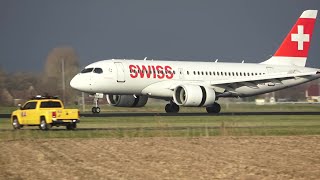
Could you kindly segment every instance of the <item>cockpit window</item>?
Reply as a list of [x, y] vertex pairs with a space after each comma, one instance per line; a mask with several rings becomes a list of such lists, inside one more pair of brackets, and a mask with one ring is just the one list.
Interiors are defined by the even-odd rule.
[[94, 71], [94, 73], [98, 73], [99, 74], [103, 73], [103, 70], [100, 68], [95, 68]]
[[94, 68], [86, 68], [82, 70], [81, 73], [87, 73], [92, 72]]

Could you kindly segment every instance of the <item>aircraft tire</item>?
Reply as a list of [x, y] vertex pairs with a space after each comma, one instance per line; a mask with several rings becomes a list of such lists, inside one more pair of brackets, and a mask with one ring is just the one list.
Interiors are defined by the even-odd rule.
[[210, 106], [206, 107], [206, 111], [209, 113], [213, 113], [217, 114], [221, 111], [221, 107], [220, 104], [219, 104], [215, 102], [212, 106]]
[[97, 114], [95, 113], [100, 113], [101, 111], [102, 110], [98, 107], [92, 107], [92, 113]]
[[165, 109], [166, 112], [169, 113], [178, 113], [180, 108], [179, 107], [179, 106], [173, 103], [174, 104], [166, 104]]

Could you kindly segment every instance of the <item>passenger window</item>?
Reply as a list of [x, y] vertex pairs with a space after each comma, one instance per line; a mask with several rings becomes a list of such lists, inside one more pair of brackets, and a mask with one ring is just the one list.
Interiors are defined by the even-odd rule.
[[80, 72], [83, 73], [88, 73], [92, 72], [94, 68], [87, 68], [85, 69], [84, 69]]
[[100, 74], [104, 72], [103, 71], [101, 68], [95, 68], [94, 71], [94, 73]]

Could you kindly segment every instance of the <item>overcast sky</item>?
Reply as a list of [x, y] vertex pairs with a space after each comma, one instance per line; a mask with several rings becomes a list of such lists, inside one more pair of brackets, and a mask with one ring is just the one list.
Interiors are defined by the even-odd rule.
[[[205, 61], [218, 58], [222, 61], [240, 62], [244, 60], [249, 63], [260, 62], [270, 57], [275, 51], [303, 11], [307, 9], [320, 9], [320, 0], [223, 0], [219, 1], [211, 0], [129, 0], [125, 1], [117, 0], [17, 0], [0, 0], [0, 66], [8, 72], [41, 72], [48, 54], [53, 48], [66, 45], [74, 48], [79, 58], [81, 66], [103, 59], [119, 58], [142, 59], [146, 56], [151, 59], [186, 60], [201, 60]], [[307, 66], [320, 67], [320, 24], [317, 20], [308, 59]]]

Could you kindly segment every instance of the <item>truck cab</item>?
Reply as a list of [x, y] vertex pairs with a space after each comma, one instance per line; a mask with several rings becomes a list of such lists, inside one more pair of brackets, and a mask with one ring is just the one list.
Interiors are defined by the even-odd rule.
[[16, 111], [12, 112], [11, 117], [11, 122], [14, 129], [19, 129], [25, 126], [39, 126], [39, 128], [43, 130], [47, 130], [54, 126], [66, 126], [67, 130], [72, 130], [76, 128], [76, 124], [80, 122], [79, 117], [79, 109], [65, 109], [63, 104], [61, 100], [56, 97], [40, 96], [36, 96], [27, 102]]

